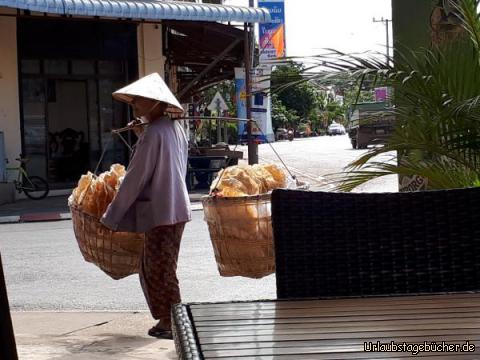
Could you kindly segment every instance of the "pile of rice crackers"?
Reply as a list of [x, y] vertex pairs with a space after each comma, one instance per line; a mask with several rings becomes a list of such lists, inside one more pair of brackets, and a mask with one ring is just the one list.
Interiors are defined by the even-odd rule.
[[113, 199], [120, 186], [126, 171], [124, 166], [119, 164], [113, 164], [109, 171], [104, 172], [97, 177], [93, 173], [89, 172], [85, 175], [82, 175], [76, 187], [69, 198], [69, 205], [75, 206], [79, 209], [88, 214], [99, 218], [102, 216]]
[[286, 173], [276, 165], [272, 164], [256, 164], [252, 166], [246, 165], [235, 166], [229, 167], [219, 172], [216, 178], [211, 185], [211, 190], [216, 196], [229, 197], [240, 197], [244, 196], [265, 194], [275, 189], [287, 187], [288, 178]]
[[[245, 165], [229, 167], [219, 172], [216, 178], [211, 185], [211, 189], [216, 196], [227, 197], [238, 197], [264, 194], [278, 188], [285, 188], [287, 185], [287, 174], [277, 166], [273, 164], [259, 164], [254, 166]], [[80, 210], [88, 214], [99, 218], [102, 216], [113, 199], [120, 186], [126, 171], [124, 166], [119, 164], [113, 164], [109, 170], [97, 176], [90, 172], [81, 176], [77, 186], [73, 191], [69, 199], [69, 204], [75, 206]]]

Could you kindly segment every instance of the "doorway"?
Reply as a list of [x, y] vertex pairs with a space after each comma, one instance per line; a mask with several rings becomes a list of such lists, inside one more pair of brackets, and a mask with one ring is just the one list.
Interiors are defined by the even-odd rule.
[[99, 173], [108, 169], [112, 163], [128, 164], [129, 152], [120, 139], [112, 138], [111, 129], [124, 126], [130, 119], [127, 105], [112, 100], [112, 93], [137, 77], [137, 69], [136, 24], [89, 21], [76, 22], [69, 19], [39, 19], [21, 19], [17, 20], [17, 33], [20, 81], [22, 152], [29, 160], [25, 167], [30, 174], [47, 178], [52, 189], [69, 189], [75, 186], [82, 174], [95, 170], [101, 155], [103, 160], [98, 169]]
[[89, 169], [89, 146], [88, 91], [87, 82], [79, 80], [48, 80], [47, 87], [48, 150], [48, 164], [47, 175], [49, 183], [74, 183]]

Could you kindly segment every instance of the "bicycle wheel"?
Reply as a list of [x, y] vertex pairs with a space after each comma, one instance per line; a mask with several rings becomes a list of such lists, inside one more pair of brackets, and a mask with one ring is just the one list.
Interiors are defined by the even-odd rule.
[[37, 200], [45, 198], [49, 192], [49, 186], [46, 180], [40, 177], [36, 176], [30, 176], [24, 180], [25, 185], [22, 188], [28, 198], [32, 199]]

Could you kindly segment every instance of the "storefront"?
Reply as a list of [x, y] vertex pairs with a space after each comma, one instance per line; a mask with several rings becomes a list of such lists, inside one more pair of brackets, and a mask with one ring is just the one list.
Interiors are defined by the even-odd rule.
[[[100, 0], [68, 2], [50, 0], [40, 3], [27, 0], [20, 3], [7, 0], [0, 0], [0, 115], [0, 131], [4, 133], [6, 156], [12, 165], [20, 153], [30, 159], [27, 165], [28, 173], [46, 178], [52, 189], [71, 189], [82, 173], [95, 169], [101, 153], [106, 152], [100, 169], [105, 169], [115, 162], [128, 163], [128, 151], [119, 139], [111, 136], [110, 129], [124, 125], [131, 117], [128, 107], [112, 100], [111, 93], [131, 81], [152, 72], [157, 72], [164, 76], [173, 89], [180, 91], [183, 85], [177, 83], [176, 75], [180, 66], [194, 77], [215, 60], [217, 47], [211, 47], [210, 58], [202, 58], [201, 67], [186, 64], [177, 62], [170, 56], [168, 40], [172, 40], [162, 22], [166, 20], [200, 25], [205, 29], [211, 23], [220, 41], [211, 40], [212, 44], [220, 43], [229, 46], [229, 38], [236, 42], [230, 53], [221, 54], [223, 62], [218, 61], [210, 69], [222, 79], [230, 70], [223, 64], [236, 58], [235, 67], [242, 58], [240, 36], [234, 28], [235, 36], [220, 34], [217, 28], [226, 22], [251, 23], [269, 20], [268, 11], [260, 9], [176, 2], [136, 2]], [[205, 71], [204, 77], [189, 88], [189, 94], [208, 83]], [[13, 190], [0, 187], [0, 193]], [[192, 52], [192, 61], [198, 60]]]
[[138, 77], [136, 31], [136, 25], [124, 23], [106, 23], [43, 19], [19, 19], [17, 24], [22, 142], [22, 153], [31, 160], [27, 163], [27, 170], [47, 179], [52, 188], [70, 187], [88, 170], [95, 168], [102, 149], [109, 147], [103, 162], [107, 165], [113, 162], [126, 163], [128, 159], [127, 148], [109, 133], [112, 128], [123, 126], [128, 120], [128, 108], [120, 103], [112, 101], [111, 92]]

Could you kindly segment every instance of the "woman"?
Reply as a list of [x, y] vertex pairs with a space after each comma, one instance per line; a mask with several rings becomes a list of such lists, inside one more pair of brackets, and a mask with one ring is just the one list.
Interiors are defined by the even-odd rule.
[[183, 129], [179, 123], [167, 115], [173, 112], [183, 112], [182, 108], [159, 75], [154, 73], [112, 94], [115, 99], [132, 104], [136, 116], [149, 124], [145, 131], [141, 131], [139, 127], [135, 128], [139, 138], [122, 184], [116, 196], [101, 219], [103, 224], [116, 231], [145, 232], [145, 243], [141, 261], [140, 274], [141, 285], [152, 315], [156, 319], [160, 321], [148, 331], [150, 336], [172, 339], [170, 311], [172, 305], [181, 301], [176, 271], [179, 249], [185, 223], [191, 220], [190, 202], [185, 182], [188, 153], [188, 141]]

